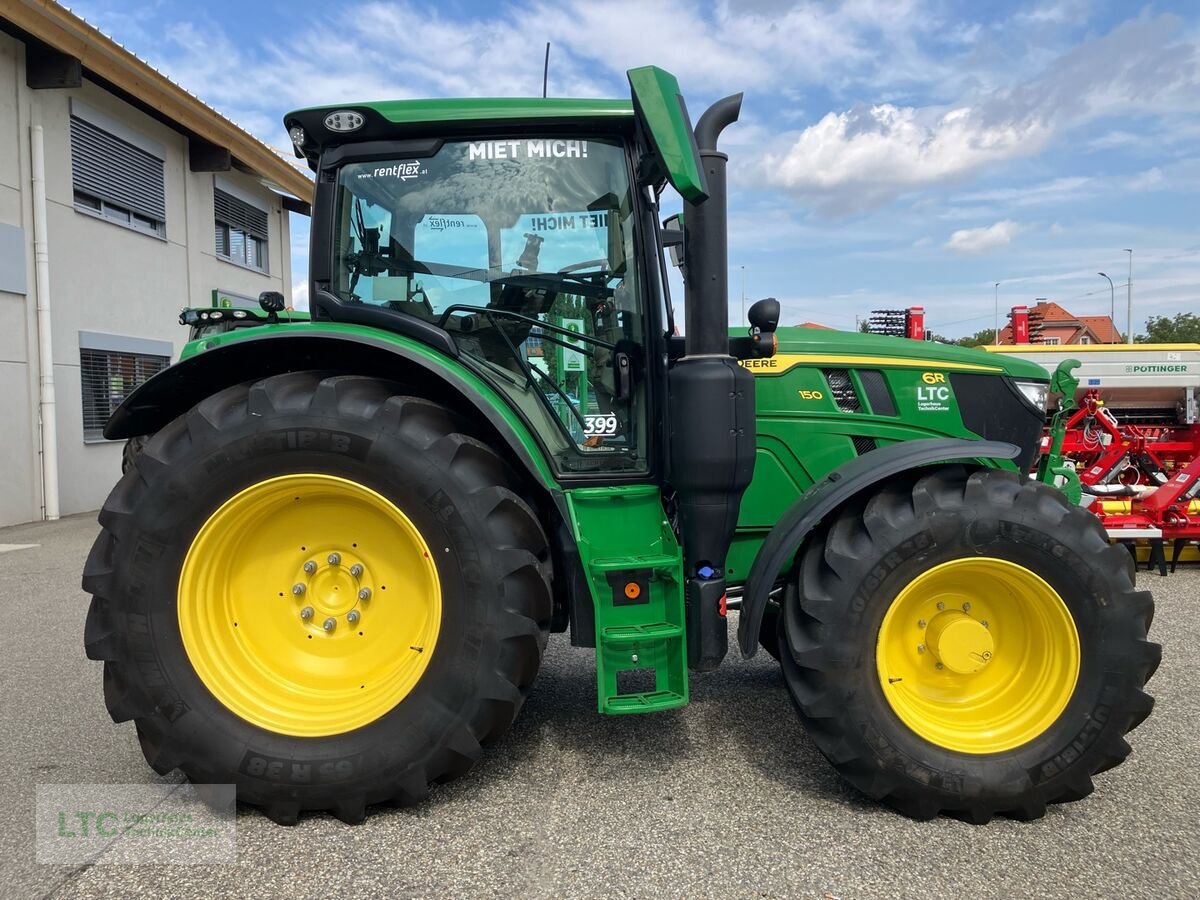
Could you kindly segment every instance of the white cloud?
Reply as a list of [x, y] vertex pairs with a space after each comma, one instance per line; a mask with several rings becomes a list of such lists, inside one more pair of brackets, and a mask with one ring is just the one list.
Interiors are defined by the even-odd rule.
[[1038, 154], [1051, 140], [1084, 123], [1127, 113], [1168, 117], [1200, 109], [1200, 50], [1193, 39], [1181, 39], [1178, 19], [1168, 16], [1127, 21], [1107, 35], [1064, 54], [1034, 78], [951, 107], [912, 107], [886, 103], [832, 112], [790, 139], [789, 145], [764, 155], [763, 172], [769, 182], [791, 190], [829, 214], [843, 214], [876, 207], [907, 191], [967, 178], [1002, 161]]
[[989, 226], [958, 230], [953, 233], [944, 245], [945, 249], [958, 254], [971, 255], [982, 253], [1001, 247], [1009, 245], [1022, 227], [1010, 220], [1003, 220]]

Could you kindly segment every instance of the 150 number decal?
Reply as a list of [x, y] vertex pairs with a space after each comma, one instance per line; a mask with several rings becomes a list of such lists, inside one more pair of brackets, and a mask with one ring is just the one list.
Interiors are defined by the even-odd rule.
[[611, 436], [616, 434], [618, 425], [616, 414], [595, 414], [584, 416], [585, 425], [584, 434], [590, 436]]

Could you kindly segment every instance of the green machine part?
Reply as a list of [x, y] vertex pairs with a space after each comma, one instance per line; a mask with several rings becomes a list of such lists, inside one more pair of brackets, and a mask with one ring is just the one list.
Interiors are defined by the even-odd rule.
[[1078, 505], [1082, 497], [1081, 483], [1074, 466], [1067, 464], [1062, 455], [1062, 448], [1068, 419], [1076, 407], [1075, 396], [1079, 381], [1072, 373], [1082, 364], [1079, 359], [1064, 359], [1057, 367], [1052, 377], [1050, 391], [1061, 395], [1061, 401], [1051, 423], [1049, 448], [1039, 462], [1037, 473], [1038, 480], [1061, 489], [1072, 504]]

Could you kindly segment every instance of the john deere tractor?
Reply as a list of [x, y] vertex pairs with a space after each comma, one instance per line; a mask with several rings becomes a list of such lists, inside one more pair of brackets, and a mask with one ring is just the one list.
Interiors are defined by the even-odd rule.
[[[737, 641], [747, 657], [763, 642], [778, 655], [790, 695], [817, 746], [855, 787], [915, 817], [1040, 817], [1048, 804], [1088, 795], [1092, 776], [1127, 756], [1125, 737], [1152, 709], [1144, 688], [1160, 653], [1146, 638], [1152, 598], [1134, 589], [1128, 556], [1054, 489], [1023, 477], [1037, 445], [1045, 376], [1012, 362], [898, 340], [778, 329], [779, 304], [761, 300], [732, 337], [727, 327], [726, 162], [717, 138], [738, 117], [741, 95], [718, 100], [692, 128], [674, 77], [647, 66], [629, 71], [630, 100], [501, 99], [380, 102], [295, 111], [284, 119], [297, 151], [316, 173], [309, 280], [311, 317], [288, 315], [282, 296], [264, 294], [261, 311], [192, 312], [195, 335], [178, 362], [126, 398], [105, 429], [110, 439], [150, 435], [100, 512], [102, 531], [86, 563], [88, 656], [104, 661], [104, 697], [114, 721], [133, 720], [146, 758], [160, 774], [179, 767], [192, 781], [236, 783], [239, 798], [284, 824], [313, 809], [358, 822], [373, 803], [419, 803], [431, 785], [466, 773], [521, 709], [552, 630], [595, 648], [599, 712], [650, 713], [687, 704], [689, 670], [712, 670], [726, 657], [730, 592], [741, 602]], [[677, 337], [663, 259], [668, 248], [681, 256], [686, 327]], [[660, 226], [660, 200], [669, 186], [682, 198], [684, 228]]]

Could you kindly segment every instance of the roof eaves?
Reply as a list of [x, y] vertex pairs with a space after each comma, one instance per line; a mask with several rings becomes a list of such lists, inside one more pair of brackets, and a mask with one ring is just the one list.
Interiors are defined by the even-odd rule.
[[62, 52], [78, 58], [85, 70], [150, 105], [183, 129], [219, 146], [227, 147], [235, 158], [281, 190], [306, 202], [311, 201], [313, 188], [309, 176], [279, 151], [261, 141], [106, 34], [66, 8], [48, 0], [18, 0], [5, 9], [4, 16], [21, 30]]

